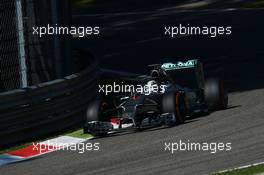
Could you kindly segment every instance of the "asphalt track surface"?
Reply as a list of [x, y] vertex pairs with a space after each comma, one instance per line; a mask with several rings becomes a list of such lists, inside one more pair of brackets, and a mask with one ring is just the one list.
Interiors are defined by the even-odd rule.
[[[75, 45], [88, 47], [95, 55], [105, 62], [106, 66], [119, 68], [117, 63], [121, 64], [124, 70], [137, 70], [142, 73], [146, 64], [158, 62], [165, 57], [201, 57], [205, 64], [205, 69], [211, 74], [221, 73], [231, 89], [229, 109], [212, 113], [210, 115], [192, 119], [185, 124], [171, 128], [157, 128], [135, 133], [131, 132], [119, 134], [104, 138], [91, 141], [100, 143], [100, 151], [81, 154], [75, 152], [65, 151], [54, 152], [32, 160], [0, 167], [0, 175], [26, 175], [47, 174], [62, 175], [107, 174], [191, 174], [207, 174], [216, 171], [264, 161], [264, 106], [263, 41], [263, 10], [246, 10], [224, 11], [216, 10], [206, 11], [176, 12], [172, 9], [167, 10], [144, 12], [133, 14], [121, 13], [109, 15], [100, 14], [96, 15], [78, 15], [74, 17], [75, 24], [81, 24], [85, 21], [90, 24], [96, 24], [99, 20], [107, 33], [100, 39], [94, 38], [89, 41], [79, 39]], [[232, 37], [221, 37], [216, 39], [196, 37], [185, 37], [175, 40], [164, 38], [162, 29], [164, 24], [176, 24], [180, 22], [203, 24], [231, 25], [235, 28]], [[179, 140], [195, 142], [232, 142], [232, 150], [227, 152], [219, 152], [212, 154], [207, 151], [190, 151], [170, 153], [164, 150], [164, 144], [170, 142], [179, 142]], [[137, 31], [137, 35], [126, 35], [128, 33]]]
[[[62, 175], [107, 174], [179, 174], [198, 174], [207, 174], [216, 171], [264, 161], [264, 98], [264, 89], [250, 91], [230, 94], [230, 108], [226, 110], [215, 112], [207, 116], [191, 119], [185, 124], [170, 128], [157, 128], [135, 133], [130, 132], [114, 135], [110, 137], [95, 139], [89, 142], [100, 142], [100, 151], [86, 152], [82, 154], [70, 151], [62, 151], [54, 152], [32, 160], [0, 167], [0, 171], [1, 175], [30, 175], [43, 174]], [[223, 151], [212, 154], [207, 151], [179, 151], [172, 154], [165, 150], [164, 142], [179, 142], [179, 140], [195, 142], [205, 142], [209, 143], [214, 142], [232, 142], [232, 151]]]

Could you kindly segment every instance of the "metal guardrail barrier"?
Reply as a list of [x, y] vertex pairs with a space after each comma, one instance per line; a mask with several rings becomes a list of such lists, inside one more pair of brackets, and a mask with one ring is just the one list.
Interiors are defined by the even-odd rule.
[[83, 121], [86, 108], [90, 100], [95, 97], [96, 91], [97, 77], [99, 76], [100, 72], [96, 65], [92, 65], [86, 70], [82, 72], [68, 76], [64, 78], [28, 87], [24, 89], [19, 89], [2, 93], [0, 93], [0, 147], [39, 137], [51, 133], [61, 130], [79, 123]]

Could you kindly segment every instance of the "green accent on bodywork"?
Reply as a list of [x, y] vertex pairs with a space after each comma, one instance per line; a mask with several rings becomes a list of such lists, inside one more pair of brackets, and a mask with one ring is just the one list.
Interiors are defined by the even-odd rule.
[[185, 62], [182, 62], [180, 61], [174, 64], [175, 63], [164, 63], [161, 67], [162, 69], [166, 71], [169, 70], [181, 69], [188, 68], [194, 68], [197, 64], [198, 60], [189, 60]]

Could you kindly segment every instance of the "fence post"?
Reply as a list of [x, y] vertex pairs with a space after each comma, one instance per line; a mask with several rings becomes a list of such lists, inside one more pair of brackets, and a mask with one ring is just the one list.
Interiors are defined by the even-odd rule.
[[[62, 78], [63, 76], [62, 66], [61, 55], [61, 49], [60, 36], [54, 35], [54, 49], [55, 63], [57, 78]], [[52, 22], [54, 26], [59, 25], [60, 25], [58, 10], [58, 0], [51, 0], [51, 8]]]
[[27, 77], [27, 70], [25, 52], [25, 44], [24, 35], [23, 20], [22, 5], [21, 0], [15, 0], [16, 15], [16, 19], [17, 37], [18, 50], [19, 64], [20, 82], [21, 89], [22, 88], [24, 88], [28, 86]]

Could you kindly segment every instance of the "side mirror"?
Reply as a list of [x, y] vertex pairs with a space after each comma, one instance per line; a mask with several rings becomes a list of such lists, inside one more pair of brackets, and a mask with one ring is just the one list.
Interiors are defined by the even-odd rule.
[[125, 97], [120, 98], [120, 102], [122, 103], [126, 101], [126, 100], [130, 98], [127, 96]]

